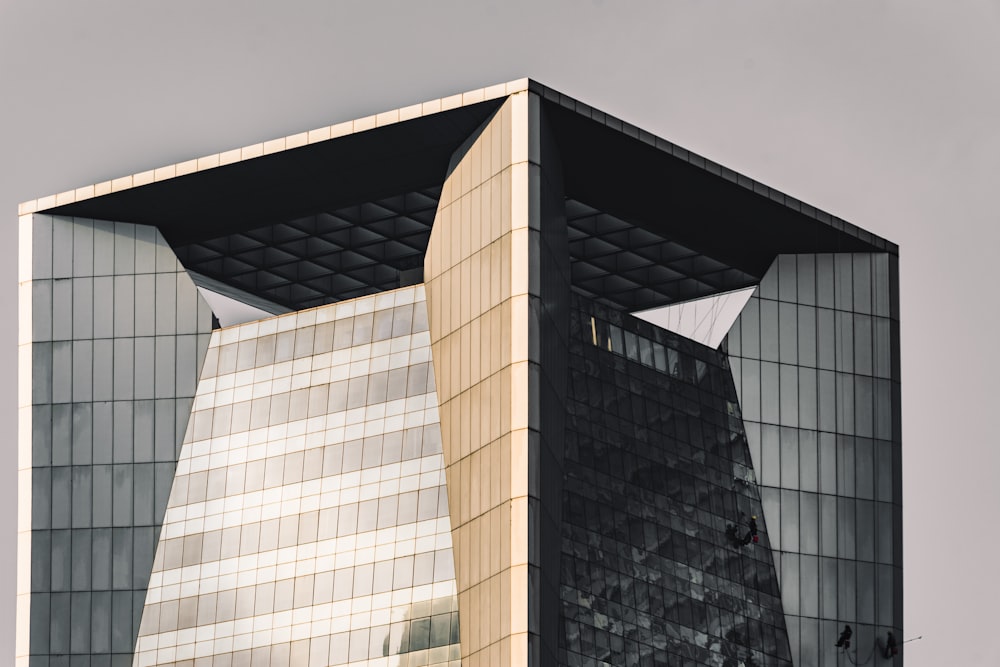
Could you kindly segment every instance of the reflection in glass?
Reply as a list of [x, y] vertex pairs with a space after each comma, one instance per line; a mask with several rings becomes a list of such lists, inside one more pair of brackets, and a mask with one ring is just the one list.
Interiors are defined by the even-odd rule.
[[[336, 619], [329, 635], [307, 638], [303, 649], [293, 644], [288, 656], [332, 664], [407, 653], [413, 664], [458, 659], [457, 599], [440, 436], [435, 410], [433, 370], [424, 352], [412, 366], [403, 355], [388, 356], [403, 343], [421, 351], [409, 336], [412, 326], [426, 327], [425, 304], [407, 291], [398, 307], [390, 300], [366, 315], [336, 317], [347, 311], [331, 305], [322, 317], [301, 312], [251, 324], [254, 336], [235, 328], [215, 333], [206, 364], [167, 509], [167, 526], [157, 548], [153, 585], [157, 602], [147, 599], [142, 617], [162, 617], [165, 604], [174, 623], [206, 631], [233, 618], [261, 623], [290, 622], [283, 614], [308, 608]], [[191, 595], [165, 583], [185, 572], [220, 572], [239, 572], [215, 592]], [[137, 654], [150, 656], [179, 640], [159, 623], [141, 629]], [[234, 660], [275, 655], [263, 636], [253, 634], [247, 651], [231, 651]], [[363, 358], [373, 373], [352, 371]], [[344, 348], [358, 339], [364, 347]], [[199, 459], [209, 447], [212, 458]], [[388, 341], [373, 347], [371, 339]]]
[[[790, 657], [769, 545], [771, 525], [763, 527], [762, 506], [754, 485], [740, 482], [753, 479], [748, 441], [738, 418], [736, 395], [724, 358], [720, 353], [578, 298], [571, 328], [583, 334], [571, 344], [563, 512], [560, 632], [562, 664], [584, 664], [595, 657], [612, 664], [639, 664], [642, 659], [667, 664], [686, 656], [697, 664], [722, 664], [723, 656], [749, 650], [775, 664], [789, 664]], [[780, 480], [782, 460], [776, 427], [764, 440], [762, 458], [772, 466], [775, 480]], [[759, 518], [761, 548], [751, 550], [741, 544], [751, 514]], [[727, 521], [742, 526], [736, 541], [727, 533]], [[752, 609], [747, 606], [744, 586], [754, 588]], [[757, 620], [767, 609], [769, 624], [763, 632]], [[746, 415], [748, 372], [744, 374], [743, 410]], [[665, 363], [657, 364], [656, 349], [665, 350]], [[724, 469], [723, 478], [708, 473]], [[651, 354], [643, 355], [646, 340]], [[629, 355], [631, 340], [637, 353]]]

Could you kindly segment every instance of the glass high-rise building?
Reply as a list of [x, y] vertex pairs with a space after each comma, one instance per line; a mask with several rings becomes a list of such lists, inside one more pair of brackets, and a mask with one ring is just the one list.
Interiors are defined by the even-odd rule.
[[[19, 533], [17, 663], [18, 667], [230, 667], [599, 665], [692, 666], [901, 664], [885, 647], [889, 633], [903, 638], [898, 246], [533, 81], [521, 79], [29, 201], [20, 207]], [[263, 310], [262, 319], [222, 326], [203, 296], [206, 290]], [[668, 305], [699, 312], [692, 327], [659, 327], [646, 311]], [[697, 305], [753, 290], [732, 324]]]

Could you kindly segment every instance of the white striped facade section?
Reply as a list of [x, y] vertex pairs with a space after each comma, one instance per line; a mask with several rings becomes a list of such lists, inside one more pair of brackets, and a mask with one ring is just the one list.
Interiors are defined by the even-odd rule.
[[180, 458], [155, 558], [133, 663], [137, 667], [172, 665], [194, 667], [363, 665], [377, 667], [460, 664], [455, 576], [438, 413], [423, 286], [416, 286], [219, 330], [213, 334]]

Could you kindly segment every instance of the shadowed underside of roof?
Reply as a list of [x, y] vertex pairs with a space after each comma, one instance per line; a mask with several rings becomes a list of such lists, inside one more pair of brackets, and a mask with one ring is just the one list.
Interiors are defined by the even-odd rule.
[[[440, 191], [452, 155], [503, 102], [501, 97], [168, 179], [48, 209], [47, 213], [157, 225], [187, 269], [289, 308], [305, 308], [391, 289], [419, 280]], [[811, 252], [896, 252], [892, 244], [530, 81], [528, 88], [542, 96], [544, 113], [562, 162], [574, 289], [611, 306], [634, 311], [733, 290], [757, 283], [777, 254]]]

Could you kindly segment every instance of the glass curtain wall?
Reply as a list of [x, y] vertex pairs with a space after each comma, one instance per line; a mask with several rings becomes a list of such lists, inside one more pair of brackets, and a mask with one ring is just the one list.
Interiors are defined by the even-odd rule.
[[[571, 321], [570, 374], [563, 500], [561, 590], [562, 602], [560, 660], [564, 665], [730, 665], [791, 665], [776, 574], [770, 551], [770, 525], [764, 525], [748, 447], [726, 358], [719, 352], [631, 317], [576, 297]], [[757, 515], [757, 542], [752, 537], [750, 519]]]
[[206, 359], [157, 550], [141, 625], [135, 666], [180, 665], [202, 667], [340, 665], [458, 665], [460, 648], [454, 566], [438, 412], [423, 286], [394, 291], [215, 331]]
[[20, 500], [29, 525], [20, 525], [20, 567], [30, 569], [30, 614], [19, 608], [19, 623], [30, 621], [30, 665], [48, 667], [120, 667], [130, 664], [156, 543], [174, 474], [180, 445], [192, 405], [199, 368], [207, 350], [212, 324], [211, 312], [157, 229], [148, 226], [37, 214], [22, 218], [21, 298], [31, 315], [22, 319], [20, 372], [32, 389], [21, 393], [22, 433], [31, 433], [30, 450], [21, 449]]
[[[853, 661], [863, 663], [890, 629], [902, 637], [901, 516], [901, 450], [900, 446], [897, 257], [889, 254], [842, 254], [781, 255], [776, 259], [722, 345], [728, 352], [769, 528], [795, 664], [827, 667]], [[854, 630], [851, 655], [844, 657], [834, 645], [845, 623]]]

